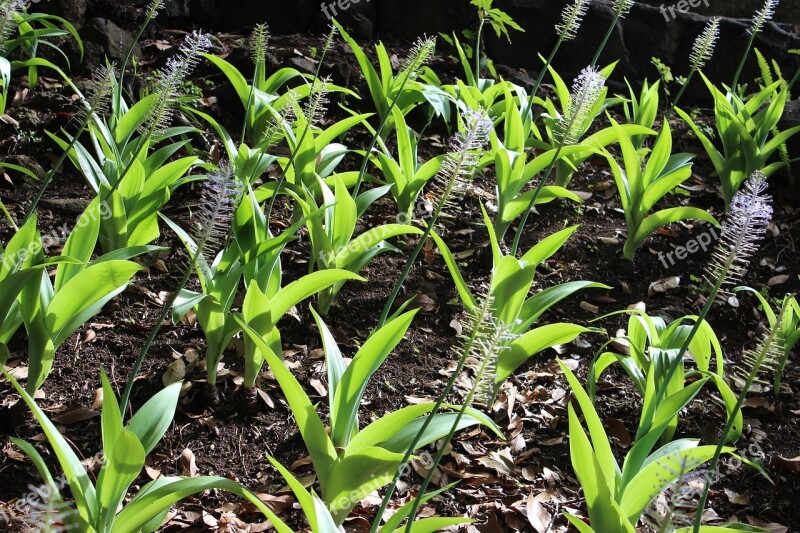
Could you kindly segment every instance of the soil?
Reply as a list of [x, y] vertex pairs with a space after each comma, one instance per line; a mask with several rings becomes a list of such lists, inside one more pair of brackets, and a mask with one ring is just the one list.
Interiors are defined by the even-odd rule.
[[[424, 508], [426, 513], [474, 518], [478, 531], [533, 531], [527, 510], [538, 505], [553, 531], [566, 530], [565, 511], [585, 516], [584, 501], [570, 464], [567, 418], [568, 386], [555, 361], [560, 356], [584, 378], [592, 357], [608, 336], [592, 333], [556, 352], [550, 349], [522, 366], [507, 383], [490, 413], [509, 437], [506, 442], [479, 430], [467, 431], [456, 438], [437, 483], [460, 481], [459, 485]], [[583, 205], [557, 202], [540, 207], [521, 240], [523, 250], [565, 226], [580, 224], [580, 228], [562, 249], [539, 269], [535, 291], [573, 280], [593, 280], [613, 287], [609, 290], [587, 289], [558, 304], [540, 319], [540, 324], [564, 321], [604, 328], [612, 337], [628, 320], [620, 315], [597, 318], [643, 301], [649, 313], [672, 320], [698, 311], [702, 301], [700, 283], [709, 255], [701, 251], [671, 265], [658, 258], [707, 230], [703, 224], [674, 224], [646, 241], [631, 262], [621, 256], [625, 222], [607, 164], [595, 159], [580, 167], [569, 187], [592, 195]], [[173, 423], [134, 488], [160, 474], [186, 474], [186, 449], [193, 455], [197, 473], [227, 476], [262, 494], [281, 494], [285, 485], [267, 459], [269, 453], [301, 477], [313, 474], [301, 437], [274, 378], [266, 369], [257, 383], [262, 394], [254, 411], [240, 401], [242, 366], [237, 340], [226, 353], [220, 383], [222, 403], [210, 408], [203, 399], [205, 341], [199, 327], [186, 321], [163, 326], [137, 378], [131, 403], [134, 411], [162, 387], [162, 376], [175, 358], [201, 356], [188, 370], [184, 393]], [[58, 350], [53, 372], [44, 385], [39, 403], [50, 417], [63, 415], [58, 428], [84, 458], [100, 452], [100, 411], [89, 411], [100, 383], [99, 368], [105, 367], [115, 388], [121, 390], [143, 341], [158, 317], [164, 296], [177, 285], [185, 255], [176, 236], [163, 228], [158, 244], [167, 248], [131, 285]], [[778, 524], [800, 532], [800, 469], [785, 460], [800, 456], [800, 367], [790, 359], [781, 391], [757, 393], [744, 410], [746, 424], [739, 450], [762, 449], [772, 483], [748, 468], [727, 469], [712, 491], [708, 507], [722, 520]], [[362, 409], [364, 422], [423, 398], [435, 398], [454, 369], [455, 322], [465, 317], [442, 257], [430, 249], [411, 271], [401, 297], [422, 296], [423, 308], [406, 337], [370, 382]], [[59, 153], [44, 133], [66, 126], [74, 110], [67, 90], [53, 85], [30, 90], [22, 103], [8, 112], [24, 125], [18, 130], [0, 123], [0, 152], [5, 160], [50, 168]], [[352, 356], [373, 327], [415, 239], [395, 242], [404, 253], [379, 255], [362, 273], [369, 283], [347, 283], [326, 320], [348, 356]], [[745, 282], [759, 291], [780, 273], [790, 274], [786, 281], [767, 289], [772, 298], [798, 291], [800, 206], [787, 204], [788, 178], [778, 176], [769, 184], [775, 199], [774, 229], [761, 245]], [[40, 479], [32, 464], [9, 442], [8, 435], [34, 442], [54, 470], [57, 463], [37, 424], [6, 383], [1, 383], [0, 398], [0, 510], [26, 494]], [[478, 204], [492, 193], [492, 175], [478, 176], [473, 190], [444, 218], [443, 230], [469, 284], [477, 290], [486, 286], [492, 262]], [[305, 302], [280, 323], [286, 360], [313, 400], [323, 406], [326, 376], [316, 327]], [[621, 460], [637, 427], [641, 397], [623, 371], [613, 368], [604, 375], [597, 404], [615, 439], [615, 451]], [[163, 531], [202, 531], [224, 527], [231, 512], [246, 523], [261, 521], [257, 514], [226, 493], [212, 491], [177, 505]], [[721, 342], [728, 365], [733, 368], [765, 322], [753, 298], [743, 295], [738, 308], [720, 304], [709, 319]], [[74, 222], [91, 193], [72, 166], [64, 165], [37, 211], [42, 233]], [[678, 434], [713, 444], [724, 423], [724, 411], [707, 388], [682, 415]], [[663, 206], [693, 204], [721, 216], [721, 200], [707, 162], [700, 155], [688, 196], [670, 194]], [[217, 97], [212, 111], [234, 132], [240, 123], [239, 104], [210, 65], [202, 64], [197, 74], [207, 97]], [[16, 218], [21, 216], [39, 185], [10, 170], [0, 182], [0, 198]], [[283, 254], [284, 284], [307, 273], [308, 241], [303, 233]], [[335, 81], [368, 94], [340, 43], [328, 68]], [[277, 63], [321, 46], [319, 38], [286, 35], [273, 41]], [[188, 218], [188, 206], [197, 201], [198, 187], [189, 184], [178, 190], [164, 213], [180, 221]], [[424, 160], [440, 153], [448, 132], [436, 122], [425, 132], [420, 155]], [[394, 220], [393, 205], [384, 197], [361, 220], [365, 228]], [[377, 508], [371, 499], [355, 510], [345, 529], [361, 532]], [[26, 340], [23, 330], [12, 342], [9, 367], [25, 366]], [[152, 39], [144, 42], [144, 65], [157, 66], [162, 56]], [[652, 283], [668, 277], [680, 277], [679, 286], [666, 292], [648, 293]], [[294, 527], [304, 527], [299, 511], [281, 506], [281, 517]], [[404, 499], [421, 480], [419, 464], [398, 495]], [[227, 36], [230, 58], [246, 60], [236, 37]], [[444, 58], [432, 67], [445, 78], [457, 67]], [[683, 150], [700, 152], [699, 143], [677, 131]], [[362, 149], [366, 136], [358, 131], [343, 142]], [[289, 213], [283, 208], [273, 222], [275, 232], [284, 227]], [[407, 43], [388, 43], [388, 47], [402, 58]], [[345, 113], [332, 103], [329, 116], [342, 118]], [[0, 235], [4, 243], [14, 232], [3, 224]], [[157, 38], [176, 39], [171, 33]]]

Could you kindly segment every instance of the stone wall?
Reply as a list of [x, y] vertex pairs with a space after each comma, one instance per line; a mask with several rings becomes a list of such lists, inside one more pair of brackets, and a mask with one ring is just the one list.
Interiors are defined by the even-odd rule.
[[[329, 23], [327, 15], [333, 15], [351, 28], [356, 36], [365, 39], [415, 38], [420, 35], [454, 31], [475, 26], [475, 11], [467, 0], [166, 0], [167, 6], [161, 23], [168, 27], [190, 24], [218, 31], [247, 31], [257, 23], [267, 21], [274, 33], [314, 32], [323, 33]], [[650, 59], [657, 57], [673, 68], [676, 75], [685, 74], [694, 38], [702, 31], [708, 16], [724, 16], [718, 52], [705, 71], [715, 81], [729, 82], [745, 46], [750, 17], [763, 3], [759, 0], [640, 0], [617, 28], [606, 49], [602, 61], [621, 60], [616, 74], [636, 80], [658, 77]], [[512, 32], [512, 43], [497, 39], [487, 31], [488, 54], [499, 63], [536, 72], [541, 64], [537, 54], [548, 54], [555, 40], [554, 29], [566, 0], [497, 0], [496, 5], [511, 14], [527, 31], [523, 33]], [[782, 0], [775, 18], [758, 37], [756, 45], [767, 57], [777, 59], [786, 72], [793, 72], [798, 65], [797, 56], [788, 55], [787, 49], [800, 48], [800, 0]], [[565, 44], [554, 65], [566, 77], [572, 77], [589, 61], [612, 19], [608, 0], [593, 0], [578, 40]], [[64, 14], [79, 25], [88, 20], [86, 32], [91, 41], [103, 40], [103, 28], [118, 29], [108, 19], [124, 27], [126, 21], [117, 20], [113, 0], [40, 0], [34, 7]], [[120, 12], [148, 4], [145, 0], [119, 2]], [[757, 75], [755, 61], [750, 61], [743, 77], [746, 81]], [[688, 96], [703, 93], [703, 87], [694, 84]], [[121, 41], [117, 36], [105, 40]]]

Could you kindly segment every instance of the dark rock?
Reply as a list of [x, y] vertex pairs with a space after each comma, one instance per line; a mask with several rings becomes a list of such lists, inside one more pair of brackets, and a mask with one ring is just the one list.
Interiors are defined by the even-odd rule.
[[71, 23], [77, 28], [81, 28], [85, 21], [85, 17], [87, 9], [87, 0], [31, 0], [31, 6], [27, 9], [31, 13], [44, 13], [51, 14], [63, 17]]
[[288, 61], [286, 66], [293, 68], [303, 73], [312, 74], [316, 71], [317, 65], [316, 63], [310, 60], [303, 57], [291, 57]]
[[[658, 79], [658, 74], [650, 62], [654, 56], [673, 68], [674, 75], [686, 75], [693, 43], [709, 19], [697, 10], [682, 13], [675, 10], [676, 18], [672, 19], [668, 10], [666, 19], [660, 2], [648, 0], [656, 5], [636, 4], [630, 14], [618, 25], [601, 57], [601, 65], [619, 58], [620, 62], [615, 72], [615, 79], [623, 76], [633, 79]], [[538, 71], [542, 63], [531, 50], [538, 51], [546, 55], [555, 43], [556, 36], [554, 26], [560, 21], [560, 13], [549, 0], [507, 0], [499, 3], [527, 32], [523, 34], [512, 33], [512, 44], [487, 34], [489, 54], [497, 62]], [[608, 3], [592, 2], [577, 39], [564, 44], [553, 64], [563, 77], [572, 78], [589, 63], [596, 47], [601, 41], [611, 21], [612, 11]], [[750, 19], [723, 18], [717, 52], [703, 72], [715, 82], [731, 83], [736, 68], [745, 48]], [[755, 45], [766, 57], [777, 60], [789, 72], [794, 72], [796, 61], [786, 50], [800, 47], [800, 40], [790, 25], [769, 23], [757, 37]], [[707, 91], [701, 82], [693, 83], [687, 93], [687, 98], [706, 97]], [[758, 76], [756, 61], [749, 60], [742, 77], [743, 81], [751, 80]], [[718, 2], [709, 4], [716, 9], [709, 14], [719, 15]], [[752, 3], [748, 2], [752, 14]]]
[[[84, 40], [94, 43], [101, 46], [107, 57], [111, 60], [121, 62], [125, 57], [127, 52], [134, 40], [133, 35], [107, 19], [103, 18], [92, 18], [87, 23], [83, 33]], [[134, 48], [134, 54], [141, 57], [141, 50], [138, 44]]]

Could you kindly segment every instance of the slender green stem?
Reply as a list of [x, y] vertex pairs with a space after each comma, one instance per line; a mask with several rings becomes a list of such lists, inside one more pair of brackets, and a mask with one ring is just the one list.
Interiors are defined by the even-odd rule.
[[481, 56], [482, 34], [486, 19], [484, 14], [481, 9], [479, 12], [480, 22], [477, 33], [475, 49], [475, 69], [474, 73], [475, 77], [475, 80], [478, 85], [480, 84], [481, 62]]
[[84, 132], [88, 125], [88, 121], [91, 120], [92, 113], [89, 112], [86, 119], [82, 122], [81, 126], [70, 141], [67, 147], [62, 153], [54, 165], [44, 178], [42, 183], [36, 195], [29, 206], [24, 216], [22, 224], [28, 221], [34, 212], [46, 189], [52, 180], [55, 174], [67, 158], [69, 153], [74, 147], [78, 139]]
[[[405, 465], [410, 459], [420, 440], [435, 416], [441, 407], [454, 386], [456, 380], [465, 367], [467, 358], [470, 350], [472, 346], [475, 342], [480, 331], [478, 327], [474, 327], [465, 343], [456, 368], [438, 397], [430, 413], [425, 419], [422, 425], [412, 440], [404, 455], [401, 465]], [[370, 529], [370, 533], [376, 533], [383, 515], [393, 495], [400, 477], [398, 470], [389, 486]], [[490, 301], [486, 298], [485, 302]]]
[[791, 91], [793, 87], [800, 77], [800, 68], [798, 68], [795, 73], [793, 77], [789, 83], [787, 87], [787, 91]]
[[688, 75], [685, 82], [682, 86], [680, 90], [671, 104], [666, 116], [666, 120], [669, 120], [678, 104], [684, 94], [697, 70], [693, 68]]
[[518, 250], [522, 233], [531, 212], [534, 209], [535, 203], [542, 191], [545, 183], [549, 178], [558, 160], [560, 154], [565, 144], [561, 141], [555, 153], [546, 173], [540, 181], [529, 203], [524, 212], [523, 217], [517, 230], [513, 242], [510, 256], [515, 257]]
[[120, 410], [124, 421], [125, 414], [132, 389], [134, 381], [140, 370], [144, 360], [161, 328], [164, 322], [168, 317], [171, 310], [180, 292], [185, 286], [189, 279], [194, 269], [196, 259], [193, 259], [176, 288], [165, 303], [163, 308], [143, 345], [135, 362], [131, 369], [120, 403]]
[[745, 51], [739, 64], [732, 83], [731, 87], [731, 91], [735, 94], [737, 94], [737, 86], [745, 64], [754, 43], [756, 32], [752, 32]]
[[385, 324], [395, 300], [398, 296], [404, 282], [431, 233], [441, 211], [444, 203], [440, 201], [432, 219], [421, 236], [419, 241], [411, 254], [408, 258], [402, 271], [392, 290], [379, 319], [376, 329], [380, 329]]
[[595, 67], [599, 61], [600, 57], [616, 27], [620, 17], [620, 15], [615, 15], [612, 22], [607, 31], [593, 58], [591, 63], [591, 67]]
[[540, 88], [549, 67], [556, 55], [563, 41], [563, 37], [559, 37], [559, 38], [554, 46], [544, 64], [534, 85], [531, 90], [525, 110], [523, 114], [523, 120], [529, 120], [530, 122], [525, 125], [529, 127], [533, 122], [533, 118], [529, 116], [531, 112], [536, 94]]
[[[759, 348], [763, 351], [759, 355], [758, 361], [754, 364], [738, 397], [737, 401], [725, 426], [716, 447], [714, 455], [709, 466], [709, 472], [715, 472], [719, 462], [722, 452], [735, 423], [736, 418], [736, 414], [741, 408], [749, 391], [754, 383], [762, 367], [765, 356], [765, 351], [770, 349], [770, 346], [774, 343], [779, 327], [779, 326], [773, 328], [763, 345]], [[698, 504], [693, 525], [693, 533], [699, 533], [701, 526], [703, 513], [707, 502], [712, 480], [706, 479]], [[785, 302], [784, 307], [781, 311], [781, 318], [785, 309]], [[782, 321], [778, 320], [778, 325]]]
[[19, 228], [15, 222], [13, 218], [7, 209], [2, 202], [1, 200], [0, 203], [0, 208], [7, 219], [13, 230], [18, 231]]
[[358, 176], [353, 189], [352, 198], [355, 199], [358, 197], [359, 190], [365, 176], [370, 157], [390, 117], [412, 74], [410, 68], [405, 75], [398, 91], [392, 100], [385, 116], [381, 121], [370, 142], [364, 156], [359, 172]]
[[[443, 441], [427, 474], [420, 488], [409, 515], [406, 527], [406, 533], [411, 533], [416, 516], [424, 495], [428, 487], [439, 464], [440, 464], [448, 445], [452, 440], [466, 411], [473, 403], [478, 387], [477, 385], [483, 380], [491, 358], [495, 354], [487, 353], [479, 371], [474, 379], [475, 385], [469, 390], [452, 426], [448, 434]], [[499, 346], [496, 338], [487, 352], [495, 351]], [[480, 328], [476, 325], [476, 332]], [[491, 301], [488, 297], [486, 301]]]

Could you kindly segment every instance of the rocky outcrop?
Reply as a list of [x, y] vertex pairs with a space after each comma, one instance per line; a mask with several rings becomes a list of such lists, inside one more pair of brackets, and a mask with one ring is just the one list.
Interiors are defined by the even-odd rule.
[[[355, 36], [362, 38], [414, 38], [423, 34], [447, 33], [475, 26], [475, 10], [467, 0], [166, 0], [160, 21], [167, 26], [180, 27], [188, 23], [216, 31], [247, 31], [257, 23], [268, 22], [272, 33], [324, 32], [330, 21], [328, 17], [335, 17], [353, 30]], [[616, 75], [638, 80], [658, 77], [651, 61], [654, 56], [672, 67], [675, 75], [684, 75], [688, 67], [688, 59], [694, 39], [702, 30], [709, 16], [723, 16], [718, 52], [705, 71], [714, 80], [729, 83], [747, 41], [746, 31], [754, 11], [762, 3], [748, 0], [640, 0], [616, 29], [605, 51], [603, 61], [620, 60]], [[493, 32], [487, 31], [488, 54], [499, 63], [538, 72], [541, 63], [537, 55], [549, 53], [555, 39], [555, 27], [565, 0], [496, 0], [496, 5], [507, 12], [526, 29], [525, 33], [512, 32], [512, 43], [494, 37]], [[120, 42], [119, 28], [113, 24], [99, 24], [97, 19], [110, 20], [129, 30], [134, 29], [117, 20], [108, 0], [43, 0], [34, 4], [37, 10], [56, 12], [82, 24], [84, 15], [93, 21], [87, 27], [89, 40], [99, 43], [114, 56], [116, 43]], [[774, 19], [758, 37], [756, 45], [767, 57], [775, 59], [790, 73], [797, 67], [797, 56], [788, 55], [787, 49], [799, 48], [800, 2], [783, 1]], [[602, 40], [612, 15], [608, 0], [593, 0], [578, 39], [565, 45], [556, 61], [556, 67], [566, 77], [571, 77], [588, 63], [595, 47]], [[751, 79], [757, 75], [755, 61], [750, 61], [742, 79]], [[146, 7], [148, 0], [137, 0], [124, 6], [129, 11]], [[694, 84], [687, 97], [702, 94], [703, 86]], [[107, 39], [102, 35], [106, 28], [110, 34]]]
[[[621, 61], [615, 74], [638, 80], [646, 78], [657, 79], [657, 72], [650, 62], [654, 56], [672, 67], [674, 75], [685, 75], [688, 69], [688, 61], [695, 38], [701, 33], [710, 15], [717, 16], [723, 13], [712, 9], [723, 2], [708, 2], [710, 7], [704, 15], [701, 9], [707, 0], [683, 0], [674, 4], [649, 0], [650, 5], [638, 2], [631, 12], [617, 27], [600, 62]], [[512, 44], [499, 40], [489, 40], [490, 55], [497, 61], [509, 65], [539, 69], [535, 62], [537, 52], [547, 54], [552, 47], [555, 39], [554, 26], [560, 19], [550, 0], [508, 0], [502, 3], [515, 20], [528, 30], [524, 35], [515, 35]], [[725, 13], [746, 14], [747, 18], [723, 17], [717, 52], [704, 72], [715, 81], [730, 83], [747, 42], [747, 32], [752, 14], [752, 2], [730, 2]], [[601, 41], [613, 16], [608, 3], [595, 1], [591, 5], [578, 39], [565, 45], [556, 61], [556, 66], [564, 75], [577, 73], [589, 60], [595, 48]], [[755, 46], [769, 58], [774, 58], [791, 73], [797, 68], [796, 56], [789, 55], [786, 50], [800, 47], [800, 41], [792, 25], [771, 23], [757, 37]], [[758, 75], [754, 61], [750, 61], [742, 79], [751, 79]], [[704, 86], [694, 84], [688, 95], [700, 93], [705, 94]], [[737, 12], [730, 9], [735, 3], [741, 6]], [[689, 7], [684, 13], [679, 10], [678, 5]], [[690, 8], [692, 4], [698, 4], [698, 9]], [[746, 11], [741, 5], [749, 4]]]

